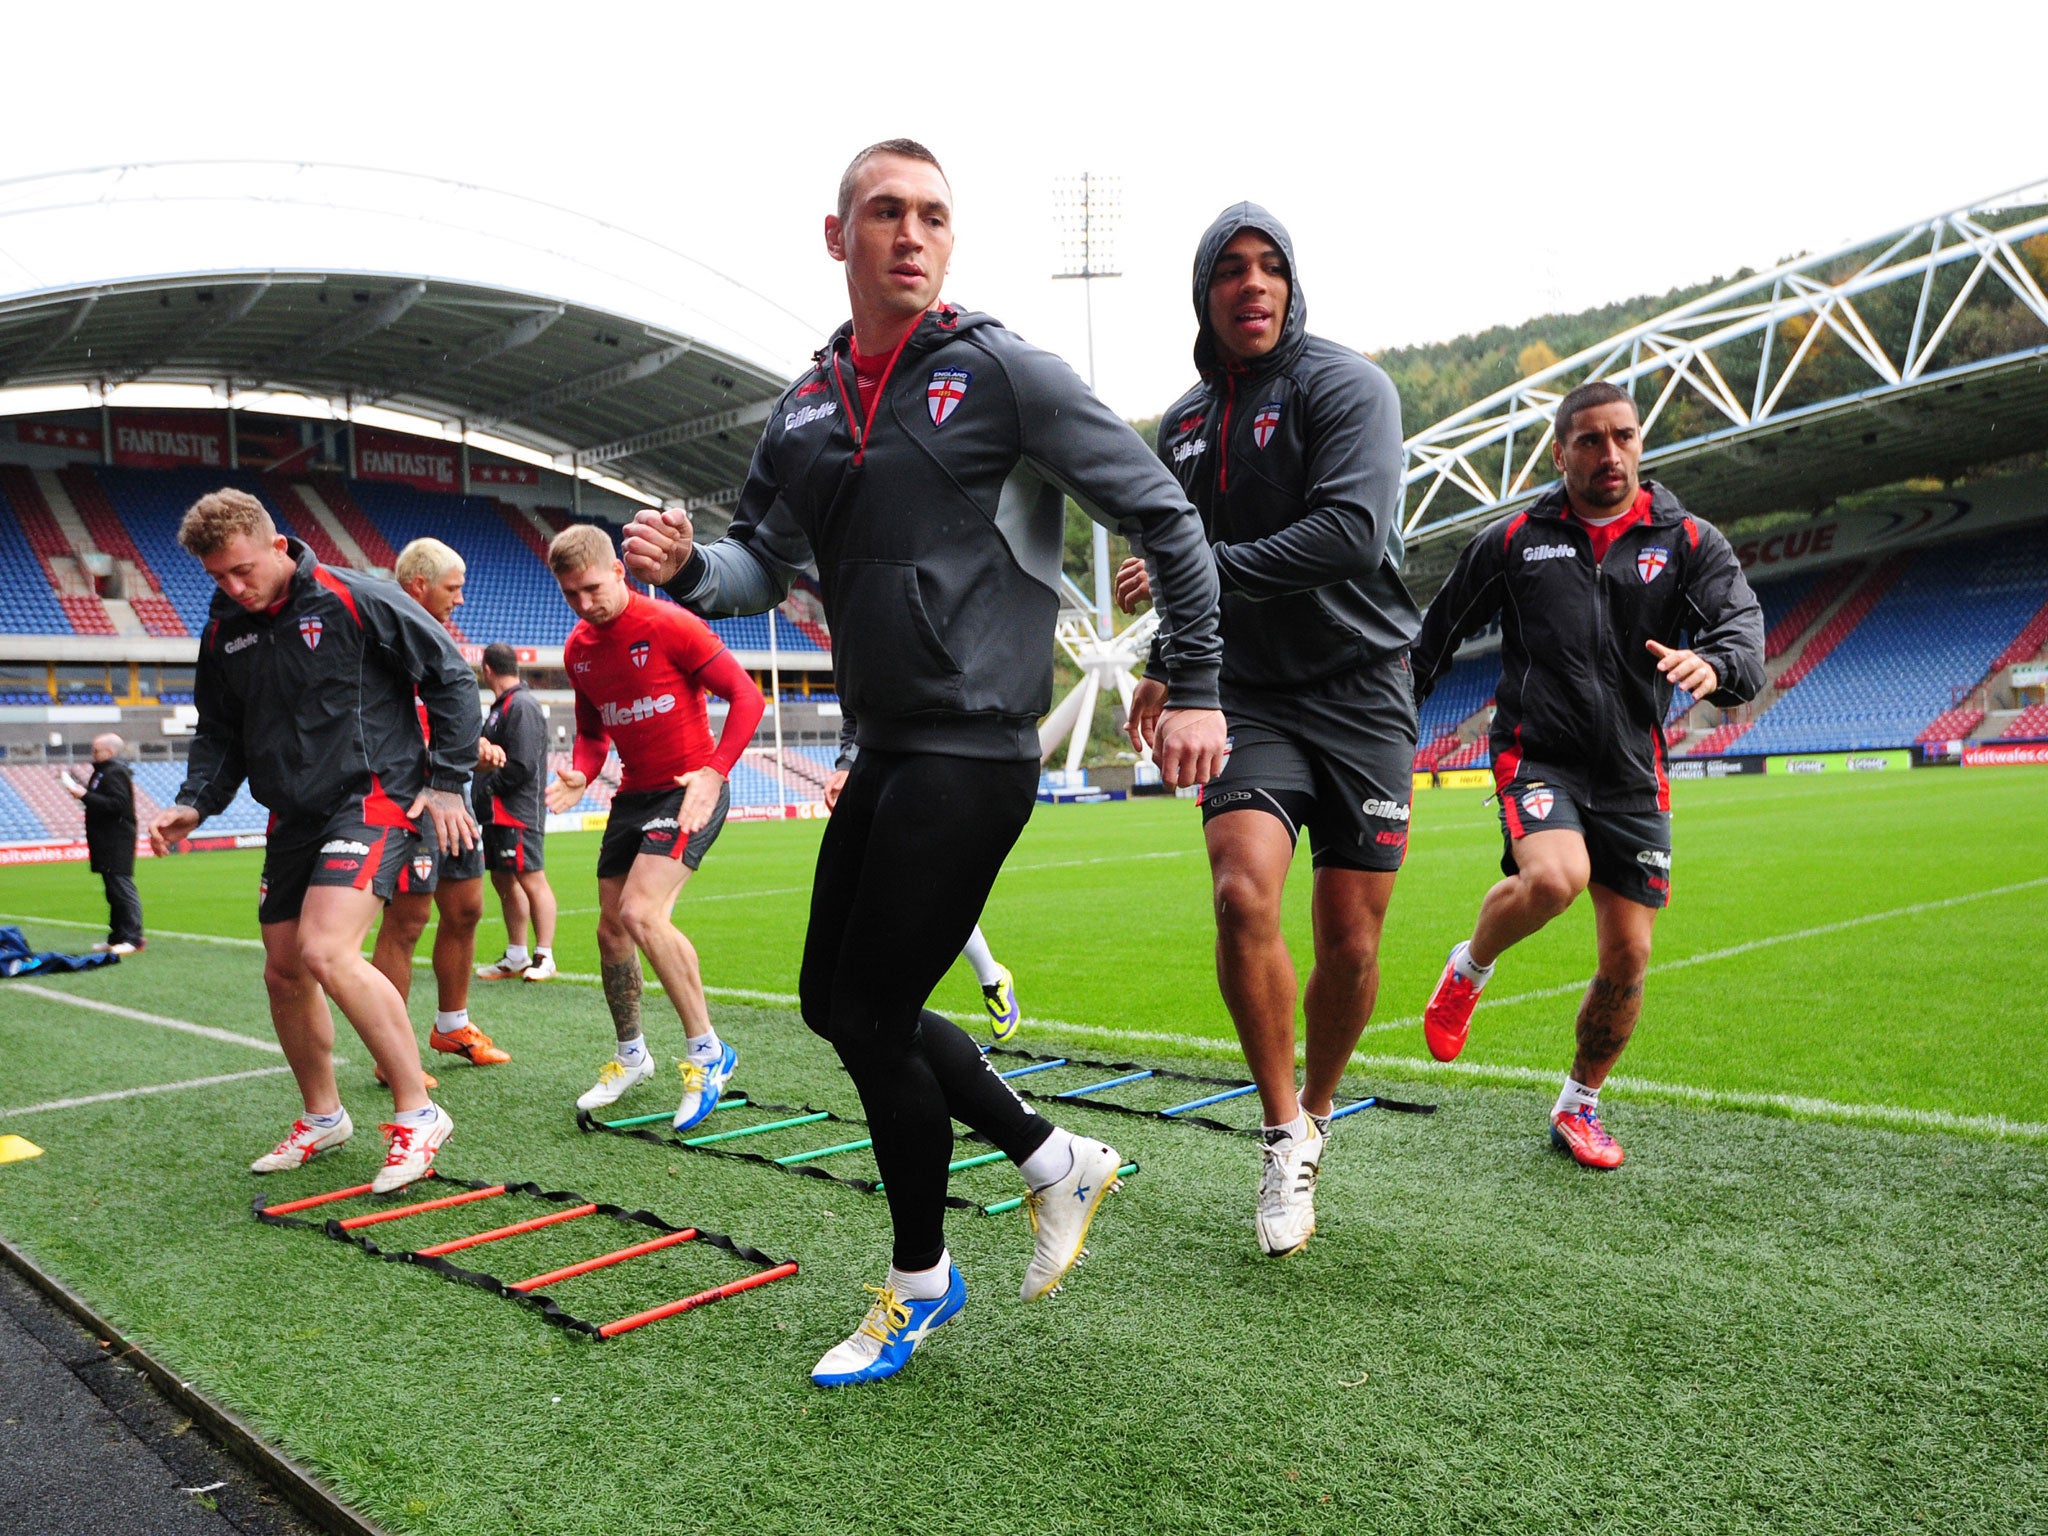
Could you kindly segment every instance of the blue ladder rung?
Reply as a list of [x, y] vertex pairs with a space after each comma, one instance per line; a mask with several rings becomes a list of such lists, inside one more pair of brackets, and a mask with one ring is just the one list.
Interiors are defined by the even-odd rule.
[[1146, 1069], [1094, 1084], [1065, 1091], [1054, 1096], [1059, 1099], [1072, 1099], [1117, 1087], [1155, 1076], [1154, 1069]]
[[1007, 1080], [1047, 1070], [1067, 1064], [1065, 1057], [1038, 1063], [998, 1074], [1002, 1079]]
[[1239, 1097], [1256, 1091], [1257, 1084], [1246, 1084], [1236, 1088], [1161, 1110], [1159, 1113], [1169, 1117]]
[[1377, 1097], [1368, 1097], [1361, 1100], [1335, 1109], [1329, 1118], [1333, 1121], [1374, 1106], [1378, 1103]]

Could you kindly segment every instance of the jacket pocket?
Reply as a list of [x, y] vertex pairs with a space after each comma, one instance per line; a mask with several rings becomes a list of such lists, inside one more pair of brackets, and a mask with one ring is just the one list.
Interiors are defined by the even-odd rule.
[[837, 678], [854, 716], [894, 716], [960, 708], [963, 673], [940, 638], [926, 610], [915, 564], [908, 561], [842, 560], [834, 572], [830, 618]]

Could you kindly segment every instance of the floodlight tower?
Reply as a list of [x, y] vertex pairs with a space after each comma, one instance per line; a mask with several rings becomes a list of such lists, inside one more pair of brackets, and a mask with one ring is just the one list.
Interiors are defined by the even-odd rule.
[[[1087, 333], [1088, 382], [1092, 391], [1096, 386], [1092, 318], [1092, 282], [1099, 278], [1115, 278], [1113, 245], [1121, 198], [1120, 179], [1083, 172], [1077, 177], [1057, 178], [1054, 185], [1054, 218], [1060, 232], [1061, 269], [1053, 274], [1056, 280], [1080, 280], [1083, 285]], [[1106, 528], [1096, 522], [1092, 528], [1092, 553], [1097, 633], [1106, 640], [1112, 633], [1110, 577]]]

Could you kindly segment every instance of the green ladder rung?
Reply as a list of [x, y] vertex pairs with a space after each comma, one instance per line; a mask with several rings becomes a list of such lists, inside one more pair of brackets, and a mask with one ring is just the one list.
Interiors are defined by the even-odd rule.
[[[673, 1122], [674, 1111], [662, 1111], [656, 1113], [631, 1117], [619, 1120], [597, 1122], [606, 1128], [624, 1129], [666, 1120]], [[713, 1113], [733, 1108], [748, 1107], [748, 1100], [742, 1097], [730, 1100], [721, 1100], [713, 1109]]]
[[832, 1118], [829, 1112], [813, 1113], [688, 1139], [680, 1143], [687, 1147], [699, 1147], [729, 1140], [827, 1120]]
[[790, 1166], [840, 1153], [871, 1148], [873, 1144], [872, 1138], [863, 1139], [784, 1156], [772, 1160], [779, 1166]]
[[[966, 1158], [949, 1163], [948, 1168], [949, 1173], [1005, 1160], [1008, 1154], [997, 1151]], [[873, 1187], [876, 1192], [881, 1192], [885, 1187], [882, 1181], [877, 1181]]]

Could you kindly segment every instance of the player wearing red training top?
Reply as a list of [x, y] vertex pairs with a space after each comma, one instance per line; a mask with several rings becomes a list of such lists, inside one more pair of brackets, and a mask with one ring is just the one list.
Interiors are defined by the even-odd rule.
[[[645, 955], [678, 1013], [689, 1041], [675, 1128], [688, 1129], [711, 1112], [736, 1065], [736, 1052], [718, 1039], [709, 1019], [696, 951], [670, 919], [680, 889], [719, 833], [730, 803], [728, 777], [766, 708], [752, 680], [703, 622], [682, 609], [633, 593], [607, 535], [587, 524], [567, 529], [552, 542], [547, 559], [566, 598], [581, 620], [565, 643], [564, 661], [577, 699], [573, 765], [548, 788], [548, 809], [566, 812], [604, 765], [608, 744], [617, 748], [623, 769], [598, 858], [602, 984], [615, 1026], [618, 1052], [577, 1107], [599, 1109], [655, 1074], [641, 1027], [642, 980], [639, 957]], [[730, 707], [719, 740], [713, 745], [704, 703], [706, 689], [727, 699]]]

